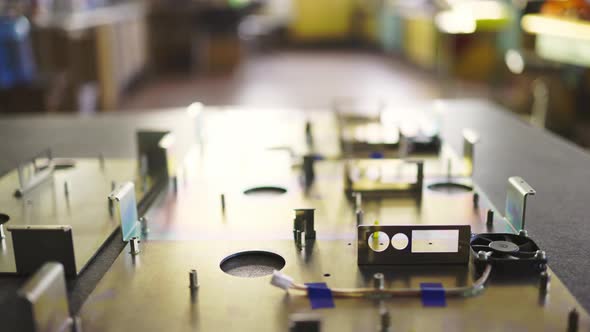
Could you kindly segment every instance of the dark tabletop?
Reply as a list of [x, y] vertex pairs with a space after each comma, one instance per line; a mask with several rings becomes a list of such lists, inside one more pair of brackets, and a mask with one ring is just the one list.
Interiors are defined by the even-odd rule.
[[[451, 101], [443, 114], [443, 136], [459, 152], [462, 148], [462, 128], [472, 128], [479, 132], [482, 141], [476, 146], [475, 167], [475, 181], [501, 212], [503, 211], [508, 176], [522, 176], [538, 193], [529, 199], [526, 224], [529, 234], [548, 255], [550, 266], [586, 309], [590, 308], [590, 265], [584, 253], [590, 251], [590, 218], [586, 216], [590, 211], [590, 155], [580, 148], [544, 130], [533, 127], [513, 115], [490, 103], [474, 100]], [[183, 110], [167, 110], [155, 112], [137, 113], [113, 113], [90, 117], [62, 116], [25, 116], [0, 119], [0, 172], [4, 173], [14, 168], [18, 161], [28, 157], [47, 147], [53, 148], [54, 156], [73, 157], [96, 157], [101, 152], [106, 157], [135, 157], [135, 147], [134, 138], [136, 129], [167, 129], [175, 131], [180, 141], [193, 141], [194, 128]], [[71, 311], [76, 312], [122, 249], [122, 242], [119, 234], [113, 237], [103, 250], [77, 280], [69, 282]], [[12, 293], [22, 282], [20, 278], [0, 277], [0, 300]]]

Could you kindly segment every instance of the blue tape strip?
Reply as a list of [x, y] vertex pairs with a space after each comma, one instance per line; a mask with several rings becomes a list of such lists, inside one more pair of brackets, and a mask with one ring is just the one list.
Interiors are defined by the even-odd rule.
[[308, 297], [310, 301], [312, 309], [331, 308], [335, 307], [331, 290], [328, 288], [326, 283], [308, 283], [304, 284], [308, 287]]
[[442, 307], [446, 306], [446, 300], [445, 291], [441, 283], [420, 283], [422, 303], [424, 307]]

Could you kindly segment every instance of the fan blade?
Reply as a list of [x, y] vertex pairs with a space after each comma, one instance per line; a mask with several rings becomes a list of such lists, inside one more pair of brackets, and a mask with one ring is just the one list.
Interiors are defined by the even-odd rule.
[[481, 239], [489, 242], [490, 243], [494, 241], [486, 237], [479, 235], [478, 234], [477, 239]]
[[528, 242], [519, 245], [520, 250], [523, 251], [536, 251], [536, 246], [534, 246], [530, 241], [526, 241]]
[[502, 259], [518, 260], [518, 257], [513, 256], [509, 254], [494, 252], [492, 255], [493, 258]]

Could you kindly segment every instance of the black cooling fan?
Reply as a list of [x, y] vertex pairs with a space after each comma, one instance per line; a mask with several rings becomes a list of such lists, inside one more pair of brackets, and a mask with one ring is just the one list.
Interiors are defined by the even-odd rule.
[[547, 260], [545, 252], [541, 251], [534, 241], [526, 236], [522, 235], [499, 233], [482, 233], [472, 237], [470, 243], [472, 251], [472, 256], [477, 269], [481, 271], [487, 264], [492, 264], [495, 271], [499, 270], [503, 273], [517, 274], [534, 273], [544, 270]]

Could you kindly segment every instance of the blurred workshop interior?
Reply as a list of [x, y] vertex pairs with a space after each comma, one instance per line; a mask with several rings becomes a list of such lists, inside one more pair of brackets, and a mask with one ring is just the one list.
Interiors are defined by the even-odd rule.
[[197, 101], [210, 105], [239, 105], [253, 107], [327, 109], [337, 97], [374, 98], [402, 104], [410, 100], [430, 98], [485, 98], [501, 105], [533, 125], [544, 127], [585, 147], [590, 147], [590, 74], [590, 1], [583, 0], [274, 0], [2, 0], [0, 4], [0, 113], [89, 113], [183, 107]]

